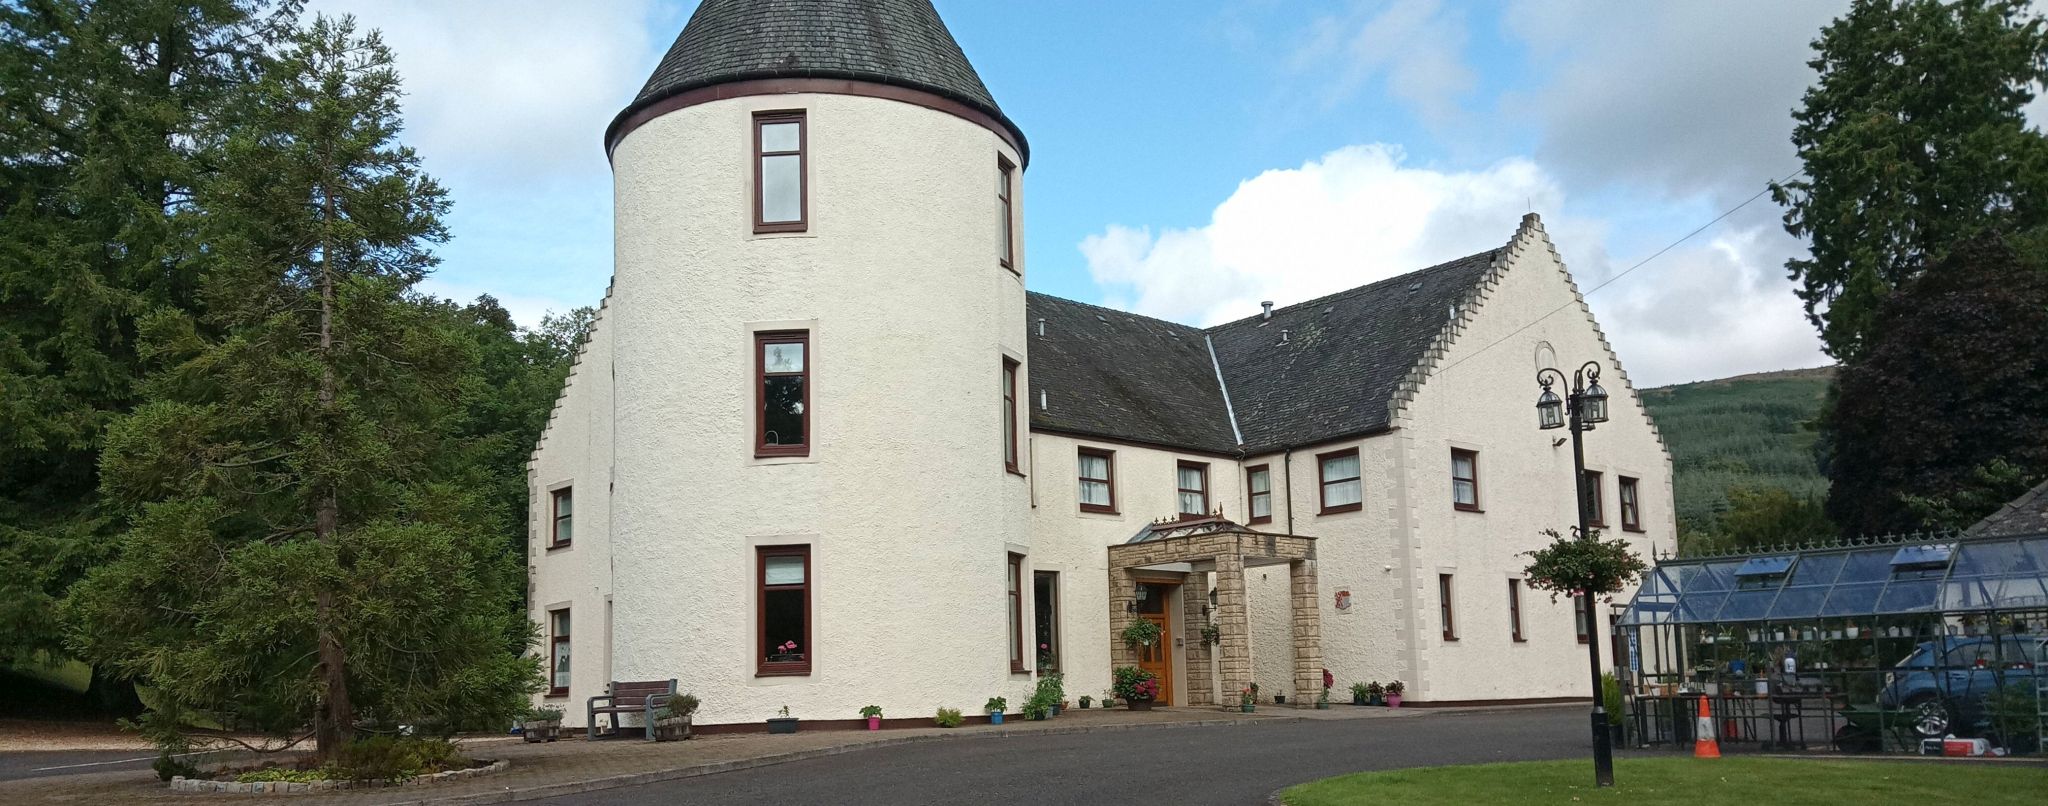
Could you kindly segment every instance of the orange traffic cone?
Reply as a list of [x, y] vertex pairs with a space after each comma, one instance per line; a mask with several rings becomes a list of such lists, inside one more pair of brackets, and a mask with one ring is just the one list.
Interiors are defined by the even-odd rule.
[[1701, 697], [1695, 731], [1695, 757], [1703, 759], [1717, 759], [1721, 757], [1708, 698]]

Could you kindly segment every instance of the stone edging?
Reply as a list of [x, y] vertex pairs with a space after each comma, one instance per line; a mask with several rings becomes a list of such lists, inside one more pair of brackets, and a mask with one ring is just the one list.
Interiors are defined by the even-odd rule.
[[876, 748], [934, 741], [992, 739], [1034, 735], [1078, 734], [1170, 727], [1206, 727], [1230, 725], [1279, 724], [1309, 721], [1308, 717], [1271, 716], [1248, 719], [1222, 719], [1003, 730], [956, 734], [945, 733], [887, 738], [835, 746], [640, 773], [628, 773], [581, 781], [573, 781], [477, 794], [418, 799], [388, 806], [419, 806], [449, 804], [457, 806], [480, 806], [553, 797], [670, 781], [769, 766]]
[[350, 789], [407, 786], [436, 782], [457, 780], [501, 772], [510, 767], [509, 760], [499, 759], [487, 766], [445, 771], [397, 782], [378, 780], [357, 781], [341, 780], [328, 780], [309, 782], [238, 782], [174, 777], [170, 784], [171, 791], [181, 793], [259, 794], [277, 794], [322, 793]]

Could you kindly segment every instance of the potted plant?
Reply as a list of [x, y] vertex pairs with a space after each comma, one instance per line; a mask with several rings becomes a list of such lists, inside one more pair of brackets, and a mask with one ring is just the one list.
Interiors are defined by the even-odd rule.
[[1376, 706], [1380, 706], [1384, 705], [1384, 696], [1385, 690], [1383, 685], [1376, 680], [1371, 682], [1367, 686], [1367, 691], [1372, 705]]
[[1213, 646], [1220, 644], [1221, 637], [1220, 626], [1212, 623], [1203, 625], [1201, 632], [1201, 636], [1204, 643], [1208, 645]]
[[940, 707], [935, 714], [935, 724], [942, 728], [956, 728], [964, 724], [964, 717], [958, 709]]
[[1162, 638], [1160, 625], [1145, 619], [1137, 619], [1127, 626], [1122, 632], [1121, 637], [1128, 647], [1134, 648], [1141, 647], [1149, 647], [1157, 643]]
[[1618, 679], [1611, 673], [1601, 673], [1601, 684], [1603, 704], [1611, 733], [1611, 742], [1613, 747], [1626, 747], [1625, 714], [1622, 688]]
[[1369, 705], [1372, 694], [1369, 686], [1362, 682], [1354, 682], [1350, 687], [1351, 696], [1353, 705], [1358, 706]]
[[691, 738], [693, 715], [700, 705], [698, 698], [688, 692], [671, 697], [667, 702], [656, 714], [656, 718], [651, 730], [655, 741], [665, 741]]
[[1051, 715], [1053, 704], [1045, 690], [1040, 687], [1027, 701], [1023, 708], [1023, 712], [1026, 717], [1034, 721], [1041, 721], [1046, 719]]
[[860, 709], [860, 715], [866, 719], [869, 731], [878, 731], [881, 726], [880, 724], [883, 713], [882, 709], [876, 705], [869, 705]]
[[1116, 696], [1115, 690], [1113, 689], [1106, 689], [1100, 699], [1100, 707], [1106, 711], [1114, 707]]
[[1116, 696], [1126, 701], [1130, 710], [1150, 710], [1159, 692], [1158, 682], [1154, 674], [1133, 666], [1124, 666], [1113, 669], [1114, 692]]
[[789, 707], [785, 705], [778, 710], [778, 716], [767, 719], [769, 734], [792, 734], [798, 732], [798, 718], [791, 717]]
[[1388, 708], [1400, 708], [1405, 687], [1401, 681], [1396, 680], [1388, 683], [1385, 688], [1385, 696]]
[[1329, 710], [1329, 689], [1325, 688], [1319, 694], [1314, 706], [1318, 710]]
[[1257, 684], [1253, 682], [1240, 690], [1240, 711], [1246, 713], [1254, 712], [1256, 708], [1257, 692]]
[[1051, 716], [1057, 716], [1063, 711], [1065, 704], [1064, 682], [1063, 675], [1058, 672], [1042, 672], [1037, 683], [1037, 691], [1046, 695], [1049, 706], [1049, 712]]
[[1084, 710], [1090, 709], [1093, 698], [1088, 695], [1083, 695], [1078, 698], [1079, 707]]
[[555, 741], [559, 738], [563, 713], [561, 708], [553, 706], [544, 706], [537, 708], [530, 708], [522, 717], [520, 724], [521, 731], [524, 741], [534, 743]]
[[989, 715], [991, 725], [1003, 725], [1004, 712], [1007, 707], [1006, 697], [997, 696], [989, 699], [985, 704], [985, 712]]

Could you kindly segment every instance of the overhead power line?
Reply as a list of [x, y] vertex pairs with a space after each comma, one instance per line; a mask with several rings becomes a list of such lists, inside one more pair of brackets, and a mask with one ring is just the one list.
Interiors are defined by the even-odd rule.
[[[1507, 335], [1485, 345], [1462, 358], [1445, 365], [1441, 370], [1446, 371], [1516, 336], [1550, 317], [1571, 307], [1590, 295], [1603, 289], [1708, 229], [1766, 195], [1770, 192], [1770, 184], [1740, 203], [1724, 211], [1712, 219], [1661, 248], [1620, 272], [1581, 293], [1578, 300], [1566, 303], [1538, 317]], [[1802, 168], [1793, 172], [1772, 184], [1781, 184], [1804, 172]]]

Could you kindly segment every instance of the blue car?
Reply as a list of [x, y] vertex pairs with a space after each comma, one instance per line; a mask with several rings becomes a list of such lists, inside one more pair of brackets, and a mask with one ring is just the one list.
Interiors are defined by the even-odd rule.
[[1983, 701], [2000, 687], [2018, 684], [2033, 689], [2037, 667], [2044, 657], [2044, 642], [2041, 636], [2012, 635], [1995, 638], [1987, 636], [1950, 636], [1922, 643], [1884, 677], [1886, 684], [1879, 697], [1881, 707], [1909, 712], [1913, 731], [1922, 738], [1936, 738], [1955, 733], [1978, 733], [1990, 723]]

